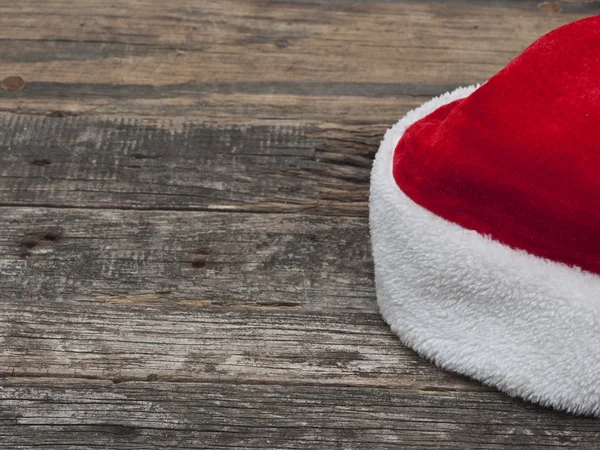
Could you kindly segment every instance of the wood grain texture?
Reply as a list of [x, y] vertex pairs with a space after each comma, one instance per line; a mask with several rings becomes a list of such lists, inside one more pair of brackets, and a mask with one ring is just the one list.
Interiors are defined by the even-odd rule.
[[234, 380], [328, 384], [350, 384], [391, 386], [415, 383], [454, 384], [458, 383], [401, 346], [378, 315], [375, 303], [367, 225], [364, 218], [339, 217], [332, 221], [309, 215], [175, 212], [21, 208], [0, 208], [0, 290], [7, 301], [0, 310], [0, 373], [5, 376], [74, 376], [120, 380], [143, 380], [150, 376], [173, 380]]
[[27, 82], [26, 90], [2, 95], [0, 110], [41, 114], [116, 114], [159, 118], [187, 116], [204, 121], [252, 123], [258, 120], [292, 121], [296, 123], [332, 121], [336, 123], [391, 123], [421, 100], [414, 95], [427, 97], [445, 92], [449, 87], [483, 82], [544, 33], [560, 25], [600, 10], [596, 2], [554, 2], [516, 1], [280, 1], [185, 1], [161, 2], [154, 0], [115, 2], [56, 0], [46, 1], [27, 0], [0, 4], [0, 76], [19, 75]]
[[0, 90], [0, 449], [283, 448], [597, 448], [600, 442], [600, 422], [530, 405], [452, 373], [441, 371], [401, 345], [377, 312], [370, 254], [367, 209], [370, 165], [384, 131], [410, 109], [457, 86], [485, 81], [543, 33], [563, 24], [600, 11], [598, 1], [368, 0], [118, 1], [26, 0], [0, 3], [0, 80], [9, 88]]
[[331, 215], [337, 214], [366, 216], [370, 167], [381, 136], [385, 130], [384, 126], [356, 126], [352, 131], [338, 126], [282, 126], [278, 125], [234, 126], [164, 121], [152, 123], [131, 119], [66, 118], [5, 115], [0, 117], [0, 129], [11, 130], [0, 135], [0, 204], [106, 208], [287, 212], [308, 212]]
[[3, 364], [0, 374], [4, 377], [76, 377], [116, 381], [156, 379], [163, 381], [210, 381], [357, 386], [447, 388], [458, 391], [485, 391], [483, 387], [438, 370], [400, 345], [377, 314], [344, 312], [340, 313], [306, 312], [283, 307], [254, 308], [239, 304], [228, 307], [214, 307], [199, 299], [167, 303], [152, 298], [145, 303], [140, 295], [124, 298], [106, 298], [106, 304], [70, 304], [20, 300], [18, 306], [5, 306], [0, 317], [2, 347], [0, 354]]
[[[501, 394], [494, 392], [459, 394], [443, 390], [387, 389], [338, 387], [334, 389], [311, 386], [253, 385], [213, 383], [128, 382], [116, 384], [105, 381], [38, 379], [12, 379], [2, 381], [0, 392], [0, 436], [11, 441], [12, 448], [107, 448], [111, 449], [176, 448], [368, 448], [388, 449], [399, 448], [488, 448], [492, 449], [565, 447], [570, 448], [594, 448], [599, 436], [594, 420], [578, 418], [551, 411], [539, 411], [525, 404], [519, 411]], [[547, 432], [558, 427], [561, 431]]]
[[53, 306], [54, 302], [133, 304], [150, 305], [166, 303], [218, 307], [229, 305], [251, 308], [268, 307], [309, 311], [340, 311], [376, 313], [367, 219], [350, 217], [324, 218], [315, 215], [176, 212], [24, 208], [0, 208], [0, 291], [8, 297]]

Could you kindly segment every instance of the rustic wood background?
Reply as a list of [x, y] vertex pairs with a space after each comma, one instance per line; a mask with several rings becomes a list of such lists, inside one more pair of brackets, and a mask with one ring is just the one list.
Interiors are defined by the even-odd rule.
[[126, 2], [21, 0], [0, 2], [0, 259], [0, 447], [9, 449], [160, 448], [473, 448], [546, 447], [599, 448], [600, 422], [530, 405], [435, 367], [398, 343], [376, 311], [367, 218], [370, 163], [385, 130], [410, 109], [450, 88], [485, 81], [538, 37], [557, 26], [600, 11], [596, 1], [543, 2], [507, 0], [393, 1], [323, 0], [249, 1], [143, 0]]

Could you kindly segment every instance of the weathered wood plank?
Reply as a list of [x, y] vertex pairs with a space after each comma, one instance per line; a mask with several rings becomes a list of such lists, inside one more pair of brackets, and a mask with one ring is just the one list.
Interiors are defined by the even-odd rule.
[[73, 376], [120, 379], [143, 379], [152, 375], [166, 379], [275, 381], [391, 385], [437, 380], [437, 385], [455, 381], [401, 347], [376, 312], [366, 218], [338, 217], [334, 222], [307, 215], [3, 208], [0, 213], [0, 288], [2, 303], [0, 310], [0, 370], [3, 374]]
[[0, 205], [46, 205], [71, 207], [246, 211], [305, 212], [328, 214], [366, 215], [370, 166], [386, 125], [345, 127], [335, 126], [233, 126], [198, 124], [167, 120], [151, 123], [140, 120], [0, 115], [0, 176]]
[[[282, 1], [182, 1], [164, 2], [155, 0], [101, 4], [90, 0], [77, 2], [54, 0], [43, 2], [27, 0], [0, 4], [0, 75], [20, 75], [27, 83], [25, 90], [1, 95], [0, 110], [48, 114], [122, 114], [153, 117], [195, 116], [203, 120], [244, 122], [269, 119], [309, 122], [331, 120], [339, 123], [392, 122], [416, 101], [409, 96], [423, 95], [422, 85], [432, 86], [436, 94], [447, 87], [481, 82], [490, 77], [539, 36], [556, 27], [586, 15], [600, 12], [597, 2], [470, 1], [434, 2], [398, 1], [363, 2], [349, 1], [324, 2]], [[379, 86], [401, 82], [405, 88], [389, 89], [387, 98], [374, 98], [381, 90]], [[408, 86], [409, 97], [402, 97]]]
[[175, 212], [22, 208], [4, 207], [0, 212], [0, 295], [15, 304], [28, 298], [40, 304], [66, 301], [142, 305], [181, 304], [201, 307], [272, 308], [311, 311], [331, 311], [344, 310], [375, 312], [372, 266], [366, 218], [339, 217], [334, 220], [310, 215]]
[[450, 387], [454, 390], [485, 391], [485, 387], [439, 370], [402, 346], [377, 314], [341, 312], [331, 313], [299, 311], [282, 308], [211, 307], [202, 299], [192, 299], [188, 302], [136, 305], [121, 301], [86, 304], [65, 298], [53, 302], [28, 299], [25, 294], [21, 297], [4, 298], [0, 316], [0, 377], [26, 376], [79, 377], [116, 381], [155, 379], [163, 381], [208, 381], [297, 384], [370, 386], [428, 388]]
[[118, 384], [78, 380], [6, 379], [0, 383], [0, 434], [5, 448], [125, 448], [277, 448], [420, 448], [489, 448], [493, 449], [566, 447], [571, 448], [594, 448], [600, 437], [595, 420], [578, 418], [528, 405], [516, 404], [496, 392], [460, 393], [444, 390], [383, 389], [360, 389], [344, 387], [279, 386], [259, 386], [228, 384], [130, 382]]
[[[146, 119], [161, 120], [165, 118], [175, 120], [183, 116], [187, 122], [254, 125], [259, 124], [284, 124], [296, 126], [300, 124], [331, 122], [353, 125], [360, 124], [390, 124], [398, 120], [402, 114], [431, 98], [454, 88], [454, 84], [418, 85], [392, 84], [374, 88], [369, 96], [362, 94], [375, 85], [355, 83], [332, 84], [326, 88], [335, 91], [346, 91], [348, 95], [318, 95], [324, 86], [319, 83], [291, 83], [296, 91], [309, 91], [304, 94], [285, 93], [287, 83], [259, 86], [257, 90], [273, 90], [271, 94], [238, 92], [240, 83], [213, 88], [208, 85], [172, 85], [165, 90], [174, 96], [160, 94], [161, 89], [143, 86], [141, 91], [158, 92], [147, 97], [135, 97], [136, 85], [120, 85], [124, 89], [103, 88], [104, 85], [71, 85], [31, 82], [19, 97], [14, 93], [0, 94], [0, 112], [55, 116], [125, 116], [125, 120], [142, 117]], [[45, 90], [45, 94], [38, 97], [29, 93], [33, 91]], [[191, 86], [190, 93], [179, 96], [178, 92], [185, 92], [187, 86]], [[99, 96], [93, 93], [97, 90], [106, 93]], [[230, 93], [210, 92], [221, 89]], [[64, 93], [53, 97], [53, 93]]]

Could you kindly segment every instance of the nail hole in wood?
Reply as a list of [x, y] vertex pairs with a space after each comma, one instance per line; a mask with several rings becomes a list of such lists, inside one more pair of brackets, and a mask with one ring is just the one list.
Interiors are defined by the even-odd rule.
[[36, 239], [32, 238], [24, 238], [20, 243], [21, 247], [23, 247], [27, 249], [32, 249], [38, 246], [39, 242]]
[[160, 157], [160, 155], [152, 155], [140, 153], [135, 153], [131, 156], [135, 159], [141, 160], [146, 159], [159, 159]]
[[76, 112], [70, 111], [54, 110], [56, 111], [52, 111], [47, 114], [48, 117], [56, 117], [60, 118], [67, 117], [74, 117], [80, 115]]
[[207, 263], [206, 259], [202, 258], [194, 258], [191, 263], [192, 267], [197, 268], [203, 268], [205, 267]]
[[60, 233], [55, 231], [48, 231], [43, 235], [43, 239], [47, 241], [56, 241], [60, 239], [61, 237]]
[[51, 162], [49, 159], [42, 158], [44, 159], [35, 159], [30, 162], [31, 165], [38, 166], [44, 166], [52, 164], [52, 160]]

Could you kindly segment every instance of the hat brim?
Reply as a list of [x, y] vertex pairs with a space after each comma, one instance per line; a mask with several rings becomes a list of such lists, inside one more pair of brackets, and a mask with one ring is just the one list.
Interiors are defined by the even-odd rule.
[[377, 300], [383, 317], [403, 343], [443, 368], [466, 375], [509, 394], [543, 405], [579, 414], [600, 415], [600, 276], [514, 249], [443, 219], [413, 202], [397, 185], [392, 174], [392, 158], [396, 146], [407, 127], [442, 106], [473, 93], [475, 85], [442, 95], [411, 111], [386, 133], [376, 157], [371, 176], [370, 207], [370, 225], [374, 258]]

